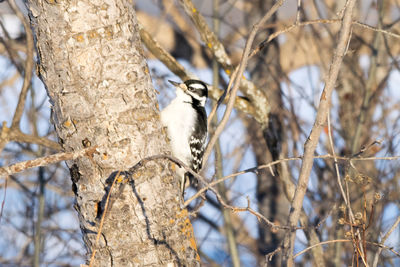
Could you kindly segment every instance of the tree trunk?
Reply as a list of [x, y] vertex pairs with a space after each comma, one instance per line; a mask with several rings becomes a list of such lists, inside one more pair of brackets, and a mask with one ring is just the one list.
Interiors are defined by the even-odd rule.
[[[160, 121], [156, 97], [150, 78], [147, 64], [144, 58], [132, 1], [124, 0], [95, 1], [91, 0], [66, 1], [30, 0], [30, 19], [37, 36], [37, 48], [40, 60], [38, 72], [46, 87], [51, 102], [53, 114], [52, 118], [61, 144], [66, 151], [76, 151], [88, 146], [98, 146], [96, 153], [67, 164], [70, 169], [82, 233], [89, 257], [96, 250], [93, 266], [198, 266], [199, 261], [192, 229], [186, 210], [180, 210], [178, 186], [172, 171], [173, 165], [164, 159], [150, 161], [138, 167], [130, 179], [119, 180], [112, 188], [110, 183], [119, 171], [126, 170], [145, 157], [170, 153]], [[99, 242], [95, 243], [110, 188], [112, 192]]]

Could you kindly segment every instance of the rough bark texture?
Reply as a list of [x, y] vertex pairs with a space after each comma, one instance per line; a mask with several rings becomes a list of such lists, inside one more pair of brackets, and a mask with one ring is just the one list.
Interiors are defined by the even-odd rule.
[[66, 151], [75, 151], [89, 145], [98, 146], [98, 153], [68, 163], [70, 170], [83, 237], [90, 257], [94, 248], [98, 251], [92, 266], [168, 266], [194, 266], [199, 265], [192, 229], [186, 210], [181, 210], [177, 183], [171, 170], [172, 166], [167, 160], [151, 161], [136, 169], [131, 181], [127, 183], [121, 182], [114, 185], [99, 244], [96, 247], [96, 236], [113, 176], [119, 170], [126, 170], [147, 156], [168, 153], [169, 149], [160, 123], [156, 97], [151, 82], [146, 62], [144, 58], [132, 1], [124, 0], [96, 0], [68, 1], [30, 0], [31, 22], [37, 37], [37, 47], [40, 58], [39, 71], [51, 101], [54, 124], [61, 144]]

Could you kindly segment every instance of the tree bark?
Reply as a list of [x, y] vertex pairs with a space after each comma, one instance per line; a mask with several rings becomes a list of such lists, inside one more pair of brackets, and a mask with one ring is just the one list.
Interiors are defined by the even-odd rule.
[[[52, 119], [61, 144], [65, 151], [76, 151], [88, 146], [97, 146], [97, 153], [67, 163], [71, 173], [80, 225], [89, 257], [96, 250], [93, 266], [199, 266], [199, 261], [192, 229], [186, 210], [180, 210], [178, 186], [172, 171], [174, 165], [165, 160], [150, 161], [137, 167], [131, 178], [121, 179], [112, 187], [111, 183], [119, 171], [127, 170], [141, 159], [153, 155], [170, 153], [160, 121], [157, 102], [146, 62], [144, 58], [132, 1], [126, 0], [113, 0], [105, 1], [95, 0], [61, 1], [29, 0], [31, 24], [36, 33], [37, 48], [40, 61], [38, 71], [46, 87], [52, 106]], [[98, 245], [96, 240], [101, 218], [106, 211], [105, 219]], [[108, 209], [104, 211], [108, 192], [112, 191]]]

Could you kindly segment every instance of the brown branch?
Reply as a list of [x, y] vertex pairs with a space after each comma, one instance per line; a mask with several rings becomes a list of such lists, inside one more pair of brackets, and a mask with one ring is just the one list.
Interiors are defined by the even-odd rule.
[[[247, 211], [254, 215], [259, 219], [264, 221], [266, 224], [275, 229], [289, 229], [285, 226], [279, 226], [270, 221], [265, 217], [261, 214], [251, 208], [248, 200], [248, 206], [244, 208], [245, 207], [237, 207], [229, 205], [225, 202], [217, 191], [217, 190], [210, 186], [209, 185], [204, 177], [195, 172], [176, 157], [168, 155], [155, 155], [153, 156], [147, 157], [143, 159], [138, 162], [128, 170], [128, 173], [131, 177], [139, 167], [143, 166], [146, 162], [155, 160], [160, 159], [167, 159], [173, 162], [183, 168], [192, 175], [200, 181], [209, 189], [215, 194], [218, 200], [221, 204], [223, 206], [230, 209], [235, 212], [240, 212]], [[190, 203], [185, 202], [183, 208], [187, 207], [186, 203], [188, 204]]]
[[313, 20], [301, 22], [296, 23], [291, 25], [268, 36], [268, 38], [260, 43], [252, 52], [250, 56], [250, 58], [257, 54], [259, 52], [270, 42], [276, 38], [280, 35], [291, 31], [297, 28], [315, 24], [325, 24], [338, 23], [342, 20], [334, 19], [330, 20], [326, 19], [316, 19], [318, 20]]
[[302, 208], [304, 198], [307, 188], [310, 175], [312, 169], [314, 153], [319, 140], [320, 134], [326, 122], [328, 110], [330, 106], [331, 95], [335, 85], [343, 58], [345, 54], [350, 37], [352, 21], [352, 16], [353, 8], [355, 4], [356, 0], [348, 0], [348, 5], [345, 11], [339, 35], [339, 41], [335, 52], [333, 58], [326, 83], [321, 95], [320, 102], [315, 121], [310, 134], [304, 146], [304, 155], [302, 164], [294, 197], [292, 201], [292, 206], [288, 221], [288, 225], [293, 229], [285, 235], [283, 247], [283, 263], [289, 267], [294, 266], [293, 256], [293, 252], [296, 234], [295, 228], [297, 225]]
[[7, 175], [5, 180], [4, 187], [4, 194], [3, 199], [1, 204], [0, 215], [0, 223], [1, 221], [4, 209], [6, 198], [7, 192], [8, 178], [9, 176]]
[[23, 113], [24, 109], [27, 92], [31, 82], [33, 67], [33, 53], [34, 49], [33, 36], [32, 31], [29, 24], [26, 20], [23, 14], [16, 5], [15, 0], [10, 0], [9, 3], [11, 7], [17, 16], [21, 21], [23, 23], [26, 34], [27, 49], [25, 65], [25, 69], [23, 85], [20, 94], [17, 106], [12, 121], [11, 128], [19, 127], [19, 123]]
[[22, 60], [15, 48], [15, 44], [14, 40], [12, 40], [7, 30], [2, 21], [0, 21], [0, 27], [3, 33], [3, 36], [0, 36], [0, 44], [2, 44], [2, 47], [7, 53], [12, 64], [16, 67], [17, 71], [20, 75], [22, 75], [24, 71], [24, 67], [21, 65], [22, 61]]
[[143, 25], [139, 24], [140, 29], [139, 33], [141, 38], [143, 42], [152, 54], [157, 58], [171, 71], [176, 75], [182, 79], [183, 81], [189, 79], [191, 75], [187, 72], [183, 66], [158, 43], [144, 28]]
[[0, 131], [0, 154], [1, 152], [9, 141], [9, 136], [10, 130], [7, 126], [7, 123], [4, 121], [3, 121], [1, 130]]
[[[204, 19], [190, 0], [181, 0], [179, 1], [199, 32], [202, 40], [205, 42], [206, 46], [212, 53], [215, 58], [228, 75], [232, 76], [234, 70], [231, 61], [226, 52], [224, 47], [209, 27]], [[255, 87], [253, 83], [245, 79], [240, 79], [240, 89], [250, 100], [256, 111], [254, 117], [261, 125], [266, 125], [268, 121], [268, 116], [270, 108], [268, 100], [264, 92]], [[280, 3], [279, 6], [285, 1], [281, 0], [276, 3]]]
[[294, 255], [293, 258], [295, 258], [306, 252], [311, 249], [315, 247], [320, 246], [326, 244], [342, 242], [350, 242], [353, 240], [345, 239], [337, 239], [339, 240], [334, 240], [324, 241], [314, 245], [310, 246]]
[[[253, 50], [250, 56], [251, 59], [255, 54], [256, 54], [262, 50], [268, 43], [275, 39], [282, 34], [289, 32], [297, 28], [306, 26], [310, 25], [321, 24], [328, 24], [339, 23], [342, 21], [339, 19], [315, 19], [317, 20], [312, 20], [301, 22], [296, 23], [286, 27], [268, 36], [268, 38], [263, 41], [258, 45], [256, 49]], [[382, 29], [377, 28], [358, 21], [353, 20], [352, 24], [366, 29], [384, 34], [397, 39], [400, 39], [400, 35], [393, 32]]]
[[[220, 183], [243, 174], [248, 173], [256, 173], [260, 170], [265, 169], [271, 169], [272, 166], [290, 161], [302, 160], [304, 156], [297, 156], [299, 157], [285, 158], [281, 159], [265, 164], [250, 168], [234, 173], [228, 175], [207, 184], [203, 187], [195, 194], [192, 197], [185, 201], [184, 206], [186, 207], [195, 199], [199, 197], [206, 191], [210, 188]], [[355, 161], [363, 161], [384, 160], [400, 160], [400, 156], [384, 157], [372, 157], [358, 158], [346, 157], [326, 154], [324, 155], [314, 156], [313, 159], [326, 159], [339, 160], [348, 162]]]
[[[374, 258], [373, 265], [371, 266], [375, 267], [377, 266], [380, 253], [381, 253], [383, 246], [383, 245], [386, 241], [388, 238], [397, 227], [400, 223], [400, 216], [398, 216], [395, 222], [390, 228], [384, 236], [383, 236], [379, 245], [379, 249], [376, 252]], [[399, 256], [398, 253], [397, 255]]]
[[62, 161], [73, 160], [83, 156], [92, 156], [92, 154], [96, 152], [97, 146], [95, 146], [73, 152], [64, 152], [51, 155], [31, 160], [21, 162], [13, 164], [12, 165], [0, 168], [0, 177], [17, 173], [24, 171], [28, 169], [41, 166], [45, 166], [50, 164]]
[[384, 34], [397, 39], [400, 39], [400, 35], [393, 32], [378, 28], [376, 28], [372, 26], [366, 24], [358, 21], [353, 21], [353, 24], [366, 29], [377, 32]]
[[[140, 35], [144, 44], [154, 56], [162, 62], [165, 66], [182, 80], [184, 81], [190, 78], [193, 78], [194, 76], [186, 71], [182, 65], [173, 57], [144, 29], [142, 25], [140, 25]], [[234, 107], [238, 110], [250, 115], [255, 118], [257, 115], [255, 110], [252, 104], [248, 101], [240, 97], [236, 97]], [[217, 87], [209, 86], [209, 97], [215, 100], [219, 100], [223, 92]]]
[[63, 150], [62, 149], [62, 148], [58, 143], [48, 139], [44, 137], [40, 137], [33, 135], [29, 135], [21, 132], [19, 128], [18, 127], [8, 128], [5, 121], [4, 121], [1, 129], [0, 132], [0, 152], [1, 152], [7, 143], [12, 141], [17, 142], [35, 144], [53, 149], [57, 151]]
[[398, 257], [400, 257], [400, 252], [394, 250], [393, 247], [389, 247], [381, 243], [370, 242], [368, 241], [365, 243], [372, 245], [378, 246], [379, 248], [383, 248], [388, 250], [390, 251]]
[[[259, 29], [277, 10], [283, 4], [284, 0], [280, 0], [274, 4], [270, 10], [254, 25], [252, 30], [250, 33], [245, 46], [239, 66], [235, 70], [232, 76], [229, 84], [227, 90], [229, 95], [230, 95], [228, 103], [222, 119], [221, 120], [208, 144], [204, 153], [203, 161], [206, 162], [208, 158], [211, 153], [213, 147], [226, 125], [228, 121], [232, 111], [235, 97], [239, 88], [240, 82], [244, 79], [242, 79], [244, 71], [247, 65], [252, 44]], [[230, 91], [229, 88], [233, 82], [233, 87]], [[268, 121], [266, 117], [264, 122]]]
[[31, 135], [23, 133], [18, 129], [16, 128], [12, 128], [14, 129], [10, 129], [9, 136], [9, 141], [13, 141], [17, 142], [35, 144], [45, 147], [50, 148], [57, 151], [61, 151], [62, 147], [56, 142], [44, 137], [34, 136], [36, 135]]
[[95, 243], [92, 248], [92, 254], [89, 263], [89, 267], [91, 267], [96, 253], [99, 241], [104, 223], [105, 217], [108, 210], [108, 207], [111, 194], [113, 188], [116, 181], [119, 179], [121, 171], [118, 171], [118, 172], [115, 176], [111, 185], [108, 193], [107, 194], [104, 210], [102, 215], [98, 231], [96, 236], [96, 240]]
[[0, 84], [0, 89], [7, 86], [11, 86], [10, 87], [19, 79], [20, 75], [18, 71], [15, 71], [15, 72], [12, 76], [8, 77], [8, 79], [3, 80]]

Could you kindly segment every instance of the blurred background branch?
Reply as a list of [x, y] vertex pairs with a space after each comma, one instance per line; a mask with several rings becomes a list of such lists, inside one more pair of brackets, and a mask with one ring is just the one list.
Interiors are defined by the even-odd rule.
[[[291, 226], [296, 228], [289, 254], [297, 266], [338, 266], [343, 265], [396, 266], [400, 264], [399, 256], [391, 251], [400, 251], [399, 227], [399, 170], [400, 94], [398, 88], [400, 81], [399, 57], [400, 51], [400, 4], [396, 1], [356, 1], [351, 19], [352, 31], [335, 83], [330, 84], [332, 95], [324, 94], [330, 105], [330, 128], [325, 122], [319, 125], [320, 133], [311, 138], [316, 146], [305, 154], [303, 145], [308, 139], [321, 103], [321, 98], [338, 44], [342, 18], [350, 4], [344, 0], [304, 1], [286, 0], [260, 29], [255, 36], [247, 66], [241, 76], [232, 112], [201, 175], [212, 182], [198, 192], [193, 188], [188, 190], [185, 204], [194, 207], [196, 197], [203, 195], [204, 203], [192, 215], [198, 245], [204, 266], [282, 266], [280, 248], [287, 232], [289, 212], [295, 207], [297, 215], [291, 219]], [[24, 1], [9, 1], [0, 2], [0, 152], [0, 170], [28, 162], [43, 167], [12, 173], [7, 180], [0, 178], [0, 199], [4, 201], [0, 230], [4, 234], [0, 240], [0, 265], [23, 266], [76, 266], [84, 262], [85, 252], [76, 214], [69, 171], [63, 163], [41, 164], [37, 160], [52, 158], [52, 154], [63, 151], [63, 143], [55, 137], [46, 90], [35, 72], [36, 56]], [[151, 1], [137, 0], [135, 4], [141, 26], [140, 32], [154, 85], [157, 90], [161, 110], [175, 94], [166, 81], [196, 77], [210, 84], [210, 101], [207, 107], [208, 114], [215, 110], [211, 131], [212, 135], [221, 121], [229, 96], [226, 91], [234, 70], [239, 66], [244, 48], [253, 27], [276, 3], [272, 0], [249, 1], [173, 0]], [[304, 154], [309, 158], [309, 171], [299, 179]], [[300, 183], [303, 196], [291, 202]], [[338, 176], [343, 186], [343, 192], [348, 200], [347, 207], [340, 191]], [[64, 122], [64, 127], [73, 129], [73, 119]], [[205, 190], [209, 185], [217, 195]], [[225, 99], [215, 108], [221, 96]]]

